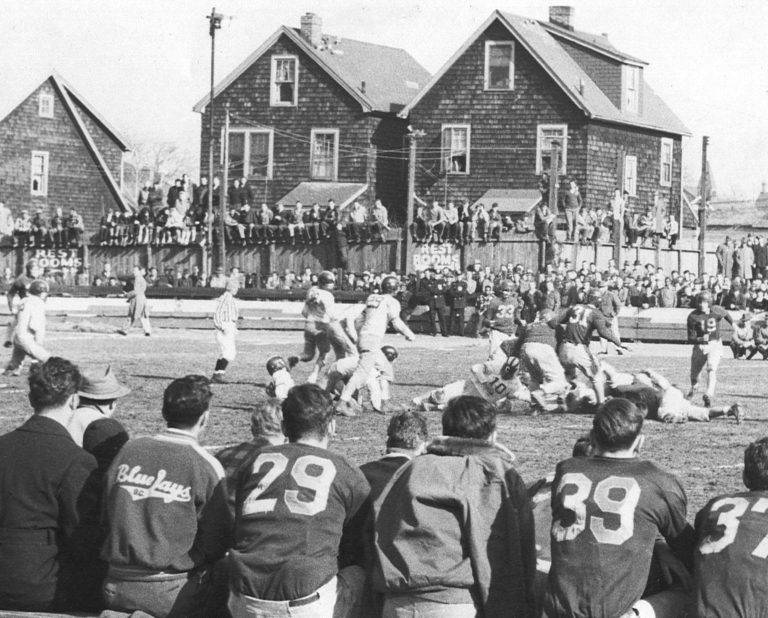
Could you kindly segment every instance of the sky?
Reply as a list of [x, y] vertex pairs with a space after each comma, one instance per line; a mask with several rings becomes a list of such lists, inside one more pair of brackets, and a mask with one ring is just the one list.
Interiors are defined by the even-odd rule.
[[[282, 0], [275, 2], [253, 0], [0, 0], [0, 117], [4, 116], [54, 69], [132, 142], [160, 141], [177, 143], [197, 154], [200, 141], [200, 118], [191, 108], [210, 88], [210, 41], [207, 18], [213, 6], [227, 17], [216, 37], [216, 82], [220, 81], [281, 25], [298, 27], [301, 14], [310, 11], [322, 16], [324, 33], [405, 48], [428, 70], [434, 73], [496, 8], [520, 15], [546, 20], [550, 1], [483, 0]], [[576, 29], [607, 34], [616, 48], [649, 62], [644, 77], [692, 131], [692, 137], [684, 141], [685, 175], [696, 181], [700, 173], [702, 134], [710, 137], [710, 163], [719, 196], [755, 198], [768, 178], [768, 5], [767, 0], [570, 0], [559, 0], [574, 7]]]

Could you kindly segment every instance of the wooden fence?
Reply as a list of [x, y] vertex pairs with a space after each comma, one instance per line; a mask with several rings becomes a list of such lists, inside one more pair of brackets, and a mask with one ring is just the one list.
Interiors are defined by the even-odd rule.
[[[103, 271], [104, 265], [109, 263], [117, 276], [131, 275], [133, 265], [154, 266], [161, 272], [168, 268], [191, 271], [196, 266], [205, 272], [205, 254], [199, 245], [151, 247], [105, 247], [93, 245], [78, 252], [76, 257], [70, 252], [59, 261], [55, 250], [46, 250], [42, 264], [56, 270], [66, 260], [71, 265], [75, 259], [81, 262], [92, 276]], [[312, 271], [339, 267], [333, 243], [325, 242], [315, 245], [262, 245], [228, 248], [226, 268], [237, 266], [243, 273], [267, 276], [274, 270], [282, 274], [287, 268], [297, 273], [309, 267]], [[416, 245], [415, 253], [435, 253], [435, 266], [454, 265], [462, 269], [476, 261], [495, 270], [508, 263], [519, 264], [534, 271], [538, 263], [539, 243], [530, 235], [515, 235], [494, 243], [475, 243], [461, 247], [450, 244], [435, 246]], [[358, 273], [368, 270], [373, 272], [400, 271], [406, 259], [404, 230], [392, 230], [386, 242], [367, 244], [350, 243], [348, 250], [349, 271]], [[698, 271], [698, 251], [687, 249], [624, 248], [621, 259], [660, 266], [667, 271]], [[561, 255], [570, 259], [576, 269], [582, 262], [593, 263], [603, 270], [613, 256], [613, 245], [580, 245], [572, 243], [561, 243]], [[10, 268], [13, 273], [21, 272], [25, 260], [41, 253], [34, 250], [14, 249], [0, 246], [0, 269]], [[706, 268], [709, 273], [716, 273], [716, 259], [713, 251], [706, 254]], [[415, 262], [404, 267], [407, 272], [417, 268]]]

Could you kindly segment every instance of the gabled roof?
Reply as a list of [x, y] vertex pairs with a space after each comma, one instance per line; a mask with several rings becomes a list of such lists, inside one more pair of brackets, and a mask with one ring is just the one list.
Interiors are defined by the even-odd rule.
[[[215, 87], [213, 96], [217, 96], [233, 83], [274, 45], [281, 36], [286, 36], [311, 58], [354, 98], [358, 101], [365, 112], [397, 112], [413, 98], [429, 78], [429, 74], [412, 56], [402, 49], [324, 35], [324, 41], [328, 43], [318, 50], [309, 44], [296, 29], [282, 26]], [[210, 100], [210, 92], [193, 107], [194, 111], [202, 113]]]
[[479, 37], [497, 20], [508, 29], [513, 36], [533, 57], [576, 105], [583, 111], [588, 118], [619, 124], [646, 128], [677, 135], [690, 135], [689, 131], [643, 79], [642, 110], [641, 114], [628, 114], [619, 109], [593, 81], [586, 72], [565, 50], [551, 33], [539, 21], [495, 10], [432, 78], [424, 88], [399, 114], [405, 118], [415, 106]]
[[644, 66], [649, 64], [645, 61], [627, 54], [615, 48], [606, 35], [600, 35], [574, 30], [570, 30], [552, 22], [543, 21], [539, 21], [540, 25], [557, 38], [559, 37], [603, 55], [618, 61], [639, 66]]

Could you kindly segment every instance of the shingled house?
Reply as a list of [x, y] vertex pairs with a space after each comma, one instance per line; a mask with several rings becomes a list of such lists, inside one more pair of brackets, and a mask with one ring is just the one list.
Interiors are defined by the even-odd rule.
[[520, 191], [536, 189], [539, 174], [549, 170], [551, 145], [556, 140], [562, 147], [560, 177], [577, 179], [588, 207], [606, 206], [615, 187], [627, 189], [633, 197], [630, 204], [637, 209], [651, 209], [655, 199], [663, 200], [678, 215], [681, 208], [681, 176], [682, 138], [690, 132], [644, 80], [645, 62], [616, 49], [604, 35], [592, 35], [574, 29], [572, 7], [551, 7], [548, 23], [495, 10], [431, 79], [421, 91], [399, 114], [426, 135], [419, 143], [418, 192], [430, 192], [439, 199], [465, 197], [474, 202], [492, 193], [502, 203], [505, 191], [510, 194], [510, 203], [524, 210], [531, 208], [530, 200], [515, 200]]
[[17, 217], [24, 208], [32, 212], [40, 207], [49, 218], [58, 206], [67, 211], [74, 206], [83, 217], [87, 233], [97, 232], [100, 217], [106, 209], [129, 210], [130, 206], [121, 193], [122, 156], [129, 148], [127, 141], [61, 76], [54, 72], [0, 120], [0, 197]]
[[[229, 135], [229, 177], [247, 177], [259, 200], [291, 204], [297, 200], [325, 202], [330, 197], [342, 206], [357, 198], [371, 201], [378, 195], [394, 212], [395, 218], [404, 219], [406, 171], [402, 154], [407, 121], [397, 115], [427, 82], [430, 74], [404, 50], [323, 34], [320, 16], [310, 13], [301, 17], [301, 29], [281, 26], [214, 89], [215, 165], [217, 173], [221, 172], [221, 145], [226, 105], [231, 113], [231, 127]], [[211, 120], [210, 95], [200, 100], [193, 109], [202, 114], [201, 144], [201, 170], [208, 170], [208, 133]]]

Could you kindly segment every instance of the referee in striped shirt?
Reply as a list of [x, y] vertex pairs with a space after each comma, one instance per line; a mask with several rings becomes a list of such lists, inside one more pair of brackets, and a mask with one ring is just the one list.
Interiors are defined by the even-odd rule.
[[236, 341], [238, 313], [238, 308], [234, 296], [237, 292], [239, 287], [238, 280], [234, 277], [229, 277], [224, 293], [219, 297], [213, 318], [217, 343], [220, 351], [212, 378], [213, 383], [226, 383], [225, 373], [227, 366], [236, 357]]

